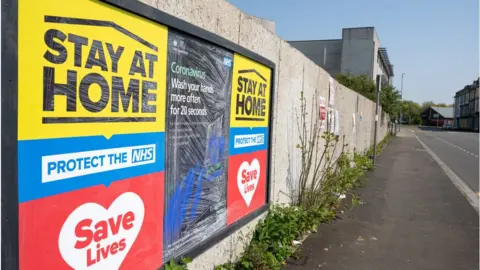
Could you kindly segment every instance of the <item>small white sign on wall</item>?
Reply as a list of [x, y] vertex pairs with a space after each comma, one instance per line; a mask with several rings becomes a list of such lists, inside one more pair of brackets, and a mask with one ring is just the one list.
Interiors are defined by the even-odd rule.
[[334, 83], [334, 79], [331, 77], [329, 77], [329, 105], [332, 106], [334, 105], [335, 93]]
[[352, 119], [353, 123], [352, 121], [353, 128], [352, 133], [355, 134], [356, 134], [356, 116], [354, 112], [352, 115]]
[[335, 110], [335, 127], [334, 134], [338, 136], [340, 135], [339, 126], [340, 128], [340, 123], [339, 114], [338, 110]]
[[328, 118], [329, 132], [334, 133], [335, 123], [335, 117], [333, 108], [329, 108], [328, 111]]

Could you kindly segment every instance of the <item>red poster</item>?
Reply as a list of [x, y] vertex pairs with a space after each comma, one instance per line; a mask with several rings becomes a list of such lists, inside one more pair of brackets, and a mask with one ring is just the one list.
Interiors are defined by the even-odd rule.
[[109, 187], [98, 185], [87, 188], [42, 198], [19, 204], [20, 269], [106, 269], [157, 269], [162, 263], [164, 174], [160, 172], [113, 182]]
[[320, 98], [320, 120], [322, 121], [326, 120], [326, 111], [325, 98], [321, 97]]
[[245, 216], [264, 205], [266, 203], [266, 199], [267, 151], [263, 150], [250, 153], [231, 156], [229, 158], [228, 181], [227, 206], [227, 224], [230, 224]]

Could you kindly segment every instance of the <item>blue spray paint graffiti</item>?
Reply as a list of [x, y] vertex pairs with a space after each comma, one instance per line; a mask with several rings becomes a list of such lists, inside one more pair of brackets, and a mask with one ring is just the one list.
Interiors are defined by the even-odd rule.
[[207, 157], [208, 162], [204, 166], [198, 163], [193, 167], [189, 169], [187, 174], [183, 180], [178, 182], [167, 204], [168, 207], [165, 214], [164, 225], [164, 239], [167, 246], [173, 244], [181, 238], [181, 233], [182, 227], [188, 226], [196, 221], [198, 216], [197, 209], [201, 198], [204, 181], [210, 182], [223, 174], [224, 170], [224, 165], [225, 147], [226, 145], [224, 136], [212, 136], [209, 141]]

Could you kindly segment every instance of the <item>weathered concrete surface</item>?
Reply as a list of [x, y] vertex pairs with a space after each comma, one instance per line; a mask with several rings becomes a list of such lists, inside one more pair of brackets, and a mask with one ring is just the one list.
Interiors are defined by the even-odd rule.
[[430, 269], [434, 270], [469, 269], [479, 269], [479, 248], [478, 244], [479, 234], [479, 218], [474, 209], [461, 194], [431, 158], [412, 135], [397, 137], [391, 142], [377, 160], [378, 167], [376, 171], [368, 174], [368, 185], [357, 192], [365, 203], [354, 208], [340, 219], [326, 225], [321, 225], [317, 233], [310, 236], [305, 242], [303, 247], [306, 257], [290, 263], [285, 269], [354, 269], [358, 270], [377, 269]]
[[280, 59], [278, 67], [279, 72], [277, 93], [275, 103], [275, 116], [273, 122], [273, 127], [272, 134], [275, 134], [273, 139], [275, 147], [272, 167], [274, 175], [273, 179], [273, 196], [272, 198], [275, 203], [286, 203], [290, 202], [288, 185], [295, 182], [299, 174], [300, 164], [300, 154], [295, 147], [298, 142], [296, 111], [300, 109], [300, 92], [302, 91], [304, 74], [303, 69], [303, 60], [307, 58], [302, 54], [294, 49], [286, 41], [281, 41], [280, 50]]
[[273, 33], [268, 30], [262, 25], [257, 22], [254, 17], [242, 13], [241, 15], [240, 26], [239, 45], [257, 53], [258, 54], [278, 64], [278, 59], [280, 42], [280, 38]]
[[238, 260], [246, 246], [248, 245], [252, 238], [255, 227], [259, 221], [266, 217], [266, 213], [261, 215], [252, 221], [221, 241], [213, 247], [194, 259], [188, 266], [189, 269], [202, 270], [212, 270], [214, 266], [229, 262], [234, 262]]

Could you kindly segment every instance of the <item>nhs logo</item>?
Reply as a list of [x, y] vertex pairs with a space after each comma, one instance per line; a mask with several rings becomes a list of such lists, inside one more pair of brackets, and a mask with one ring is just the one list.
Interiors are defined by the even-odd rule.
[[135, 149], [132, 150], [132, 163], [146, 162], [155, 160], [155, 145], [151, 145], [153, 146], [139, 148]]
[[232, 65], [232, 59], [228, 57], [224, 57], [223, 64], [224, 62], [224, 66], [231, 67]]

